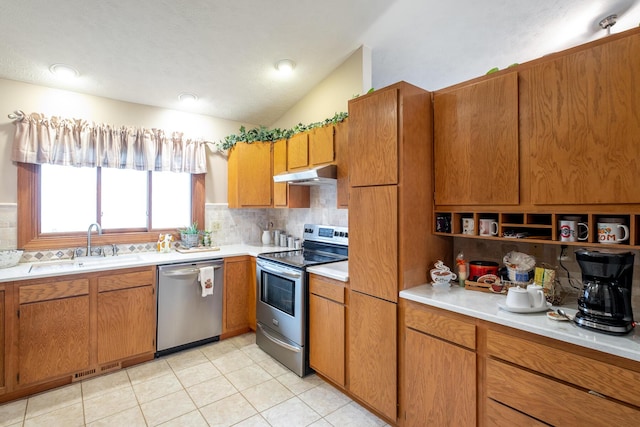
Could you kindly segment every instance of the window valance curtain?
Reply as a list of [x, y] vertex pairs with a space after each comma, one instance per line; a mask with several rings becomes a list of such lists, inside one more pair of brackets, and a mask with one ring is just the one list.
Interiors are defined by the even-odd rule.
[[103, 167], [141, 170], [183, 172], [194, 174], [206, 173], [206, 142], [184, 139], [182, 133], [176, 131], [167, 136], [163, 130], [126, 127], [116, 127], [104, 124], [95, 124], [79, 119], [49, 118], [37, 113], [28, 115], [16, 110], [14, 122], [16, 126], [11, 159], [16, 162], [42, 164], [50, 164], [83, 167]]

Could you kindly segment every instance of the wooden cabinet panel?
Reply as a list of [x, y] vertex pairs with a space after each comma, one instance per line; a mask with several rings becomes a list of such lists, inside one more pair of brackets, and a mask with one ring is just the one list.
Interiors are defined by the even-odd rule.
[[155, 282], [155, 268], [149, 268], [144, 271], [139, 271], [121, 274], [117, 273], [112, 275], [104, 276], [98, 278], [98, 292], [112, 291], [147, 285], [153, 285]]
[[476, 356], [473, 352], [413, 330], [406, 329], [406, 391], [407, 401], [405, 406], [406, 416], [404, 426], [476, 426]]
[[[287, 171], [287, 141], [285, 138], [284, 140], [280, 140], [273, 143], [273, 174], [276, 175]], [[274, 207], [287, 207], [287, 191], [288, 183], [273, 183], [273, 199]]]
[[[555, 378], [575, 384], [586, 389], [592, 390], [606, 396], [630, 403], [640, 407], [640, 397], [636, 390], [637, 384], [640, 384], [640, 373], [602, 362], [577, 354], [534, 342], [524, 336], [520, 338], [509, 335], [490, 329], [487, 333], [487, 354], [493, 357], [502, 359]], [[548, 363], [553, 360], [571, 360], [571, 363]]]
[[249, 270], [248, 277], [249, 275], [248, 288], [248, 316], [249, 326], [251, 330], [256, 331], [257, 323], [256, 305], [257, 291], [256, 268], [256, 257], [249, 257]]
[[309, 292], [324, 298], [343, 304], [345, 303], [345, 283], [340, 281], [310, 273], [309, 276]]
[[533, 204], [613, 204], [640, 203], [640, 166], [637, 161], [640, 153], [640, 62], [629, 60], [640, 56], [640, 33], [631, 35], [543, 62], [523, 71], [521, 75], [521, 136], [530, 160], [530, 181], [531, 200]]
[[337, 208], [348, 208], [349, 196], [349, 169], [348, 146], [348, 118], [335, 126], [335, 153], [337, 169]]
[[[587, 390], [577, 388], [495, 360], [489, 359], [486, 365], [486, 392], [488, 397], [551, 425], [568, 426], [586, 425], [595, 426], [627, 426], [636, 425], [640, 417], [640, 411], [631, 407], [591, 394]], [[584, 410], [590, 407], [594, 410]]]
[[307, 167], [309, 163], [309, 146], [308, 148], [309, 135], [307, 132], [304, 132], [293, 135], [288, 141], [287, 150], [288, 154], [287, 165], [288, 170], [293, 170], [298, 168]]
[[334, 125], [327, 125], [325, 126], [313, 129], [309, 135], [309, 166], [315, 166], [321, 164], [333, 162], [335, 160], [334, 137]]
[[349, 177], [351, 186], [386, 185], [398, 183], [398, 103], [399, 89], [391, 87], [349, 101], [349, 115], [350, 119], [349, 132]]
[[156, 315], [156, 301], [153, 284], [144, 286], [123, 288], [119, 290], [106, 291], [98, 293], [97, 324], [97, 356], [98, 364], [102, 364], [141, 354], [155, 351]]
[[434, 103], [435, 201], [436, 205], [512, 205], [519, 203], [519, 150], [518, 127], [518, 74], [514, 72], [487, 80], [454, 89], [434, 93]]
[[272, 199], [273, 177], [271, 143], [256, 142], [251, 144], [237, 143], [229, 153], [228, 168], [228, 202], [230, 208], [247, 207], [271, 207]]
[[6, 310], [5, 307], [5, 299], [6, 301], [5, 293], [6, 293], [4, 285], [0, 285], [0, 395], [4, 392], [6, 384], [6, 372], [5, 367], [6, 353], [5, 338], [5, 328], [7, 323], [5, 317]]
[[249, 325], [250, 286], [255, 286], [255, 282], [251, 284], [251, 263], [249, 257], [243, 256], [243, 257], [224, 258], [224, 293], [225, 297], [223, 303], [223, 334], [248, 329]]
[[396, 303], [398, 295], [398, 186], [379, 186], [377, 187], [352, 187], [350, 196], [349, 209], [349, 237], [351, 250], [349, 260], [350, 289], [361, 292], [391, 301]]
[[310, 366], [319, 373], [341, 386], [345, 386], [345, 322], [346, 310], [344, 305], [311, 293], [309, 299], [309, 356]]
[[70, 280], [57, 281], [30, 285], [23, 285], [19, 287], [19, 304], [23, 304], [57, 299], [67, 297], [86, 295], [89, 293], [89, 283], [88, 279], [74, 279]]
[[417, 330], [454, 343], [470, 349], [476, 350], [476, 328], [475, 324], [454, 318], [449, 312], [445, 315], [436, 313], [431, 309], [419, 307], [412, 303], [408, 303], [405, 312], [405, 322], [406, 326]]
[[18, 352], [18, 363], [19, 385], [24, 386], [48, 379], [52, 379], [84, 369], [88, 368], [90, 363], [89, 328], [89, 295], [79, 296], [19, 305]]
[[548, 425], [526, 415], [507, 406], [501, 404], [491, 399], [486, 399], [486, 426], [503, 427], [511, 427], [515, 426], [522, 427], [544, 427]]
[[352, 393], [391, 420], [395, 420], [397, 415], [397, 337], [396, 304], [357, 292], [350, 292], [349, 305], [348, 340], [348, 358], [349, 376], [348, 387]]

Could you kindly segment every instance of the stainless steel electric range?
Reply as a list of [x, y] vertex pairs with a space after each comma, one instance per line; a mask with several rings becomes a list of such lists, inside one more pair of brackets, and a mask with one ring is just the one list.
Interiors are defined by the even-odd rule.
[[305, 224], [304, 229], [302, 249], [259, 254], [257, 258], [257, 299], [256, 308], [257, 322], [256, 341], [258, 346], [301, 377], [310, 372], [308, 350], [308, 284], [306, 268], [310, 266], [348, 260], [348, 229], [343, 227], [309, 224]]

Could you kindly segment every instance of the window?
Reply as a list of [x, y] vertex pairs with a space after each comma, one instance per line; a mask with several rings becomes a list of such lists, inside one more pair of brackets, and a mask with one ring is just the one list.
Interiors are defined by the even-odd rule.
[[107, 168], [80, 168], [45, 164], [41, 165], [18, 163], [18, 246], [27, 249], [52, 249], [85, 244], [88, 225], [96, 222], [100, 224], [104, 234], [97, 238], [106, 243], [121, 243], [155, 241], [160, 233], [173, 232], [195, 221], [204, 224], [204, 174], [141, 171]]
[[[45, 164], [41, 166], [41, 200], [40, 221], [42, 233], [52, 233], [85, 231], [90, 223], [98, 222], [105, 233], [111, 230], [140, 230], [144, 231], [161, 228], [178, 228], [191, 223], [191, 189], [190, 173], [154, 172], [108, 168], [80, 168]], [[153, 208], [149, 217], [149, 204]]]

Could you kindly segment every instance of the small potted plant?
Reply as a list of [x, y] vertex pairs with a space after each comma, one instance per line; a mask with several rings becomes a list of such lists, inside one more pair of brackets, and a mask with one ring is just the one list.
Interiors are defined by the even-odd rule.
[[189, 227], [182, 228], [177, 230], [180, 232], [181, 240], [182, 245], [188, 248], [197, 247], [200, 241], [200, 234], [197, 227], [198, 226], [197, 222], [193, 222]]

